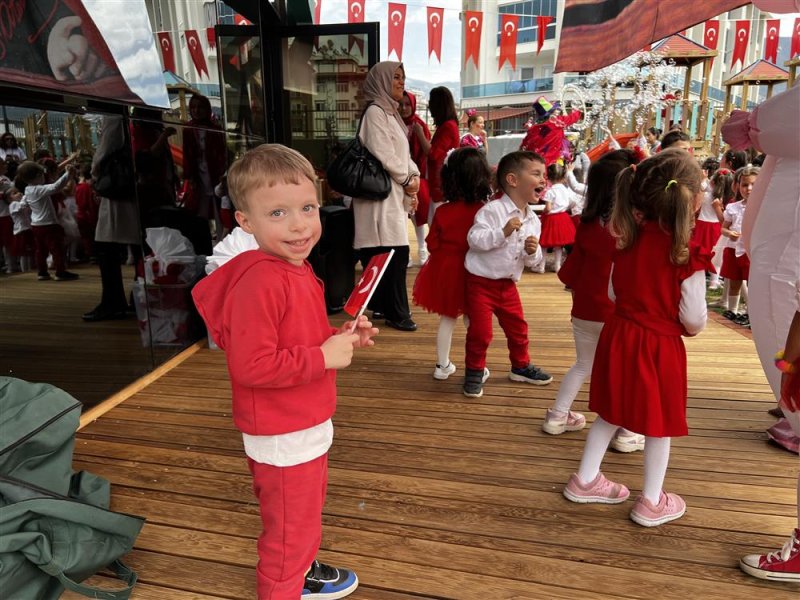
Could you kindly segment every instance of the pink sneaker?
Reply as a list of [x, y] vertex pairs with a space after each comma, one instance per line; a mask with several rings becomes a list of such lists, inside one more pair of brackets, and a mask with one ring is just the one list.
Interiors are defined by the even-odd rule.
[[587, 423], [584, 415], [580, 413], [569, 411], [560, 415], [552, 409], [548, 409], [542, 427], [543, 431], [552, 435], [558, 435], [568, 431], [578, 431], [583, 429]]
[[800, 527], [793, 531], [792, 536], [780, 550], [764, 555], [753, 554], [743, 557], [740, 561], [740, 567], [745, 573], [761, 579], [784, 581], [800, 581]]
[[686, 507], [685, 501], [678, 494], [667, 493], [662, 490], [658, 504], [654, 505], [642, 495], [638, 497], [630, 513], [630, 518], [638, 524], [647, 527], [652, 527], [661, 525], [679, 518], [685, 513]]
[[578, 503], [589, 503], [618, 504], [627, 500], [630, 494], [628, 488], [621, 484], [612, 482], [605, 477], [602, 473], [598, 473], [597, 477], [589, 484], [583, 484], [577, 474], [573, 473], [570, 478], [567, 485], [563, 490], [563, 494], [568, 500]]

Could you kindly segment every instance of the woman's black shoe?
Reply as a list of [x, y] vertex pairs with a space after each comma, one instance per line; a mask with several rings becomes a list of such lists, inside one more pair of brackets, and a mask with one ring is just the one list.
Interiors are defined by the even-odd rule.
[[124, 319], [126, 315], [125, 309], [115, 310], [110, 310], [98, 305], [98, 307], [82, 315], [82, 319], [87, 322], [95, 322], [109, 320], [117, 320]]
[[382, 319], [386, 318], [385, 317], [384, 313], [383, 313], [379, 311], [373, 311], [372, 314], [372, 320], [374, 321]]
[[388, 319], [385, 321], [386, 325], [395, 329], [402, 331], [416, 331], [417, 327], [416, 323], [410, 318], [406, 318], [401, 321], [393, 321]]

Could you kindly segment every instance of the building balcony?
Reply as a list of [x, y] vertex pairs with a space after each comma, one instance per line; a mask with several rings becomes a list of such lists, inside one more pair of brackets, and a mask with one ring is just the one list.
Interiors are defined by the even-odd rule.
[[492, 96], [501, 96], [505, 95], [531, 93], [553, 90], [553, 77], [547, 77], [545, 78], [539, 78], [490, 83], [462, 86], [462, 99]]

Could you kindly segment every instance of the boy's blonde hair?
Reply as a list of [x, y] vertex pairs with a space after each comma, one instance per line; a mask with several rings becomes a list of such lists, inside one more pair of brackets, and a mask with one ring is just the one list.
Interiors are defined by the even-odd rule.
[[271, 187], [277, 184], [287, 184], [300, 185], [305, 178], [316, 185], [317, 179], [313, 166], [304, 156], [295, 150], [279, 144], [263, 144], [250, 150], [232, 164], [228, 171], [227, 180], [229, 195], [236, 209], [240, 211], [247, 211], [247, 195], [255, 189], [266, 186]]
[[635, 210], [644, 220], [657, 222], [663, 230], [669, 232], [672, 236], [671, 261], [677, 265], [685, 264], [689, 257], [689, 241], [694, 220], [694, 198], [701, 188], [702, 171], [690, 154], [680, 149], [667, 149], [640, 163], [620, 171], [616, 178], [615, 200], [609, 228], [617, 239], [617, 249], [624, 249], [633, 246], [638, 237], [639, 225]]

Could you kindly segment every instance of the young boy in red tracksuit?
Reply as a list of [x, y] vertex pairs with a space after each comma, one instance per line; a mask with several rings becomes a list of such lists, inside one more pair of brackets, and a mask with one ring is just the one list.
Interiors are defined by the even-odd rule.
[[245, 154], [231, 166], [228, 177], [229, 192], [238, 210], [235, 216], [243, 230], [254, 235], [259, 249], [241, 253], [198, 284], [193, 291], [194, 300], [216, 343], [225, 351], [231, 383], [234, 423], [241, 431], [264, 527], [258, 541], [257, 587], [259, 600], [283, 600], [343, 598], [355, 590], [359, 582], [354, 572], [321, 564], [315, 559], [321, 540], [321, 516], [327, 485], [327, 453], [334, 435], [331, 420], [336, 404], [335, 370], [350, 365], [354, 348], [373, 345], [372, 337], [378, 333], [365, 316], [336, 330], [328, 324], [322, 286], [306, 259], [322, 233], [312, 164], [297, 152], [281, 145], [265, 144]]

